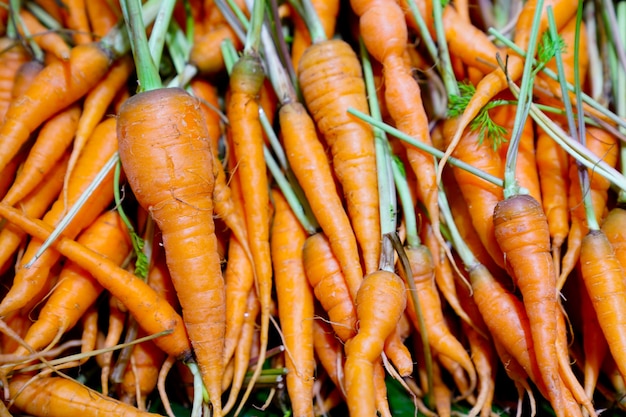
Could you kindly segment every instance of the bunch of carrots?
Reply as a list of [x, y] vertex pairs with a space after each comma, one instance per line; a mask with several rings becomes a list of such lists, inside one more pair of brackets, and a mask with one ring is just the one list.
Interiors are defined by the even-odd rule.
[[350, 416], [575, 416], [620, 415], [626, 408], [626, 55], [626, 3], [585, 0], [449, 0], [267, 0], [1, 0], [0, 15], [0, 417], [22, 414], [35, 416], [235, 416], [239, 415]]

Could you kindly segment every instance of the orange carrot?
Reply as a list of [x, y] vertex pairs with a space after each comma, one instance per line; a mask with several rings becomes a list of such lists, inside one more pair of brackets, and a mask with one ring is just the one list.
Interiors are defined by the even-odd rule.
[[313, 292], [306, 277], [302, 253], [307, 234], [285, 199], [279, 191], [273, 189], [272, 194], [275, 210], [271, 231], [270, 245], [274, 272], [274, 280], [277, 293], [278, 313], [283, 341], [286, 350], [285, 365], [288, 371], [286, 378], [287, 390], [289, 395], [294, 416], [313, 416], [313, 386], [315, 365], [313, 343]]
[[624, 270], [626, 270], [626, 228], [624, 228], [624, 224], [626, 224], [626, 210], [619, 207], [613, 207], [602, 221], [602, 229], [614, 249], [616, 256]]
[[73, 47], [68, 62], [56, 61], [46, 66], [39, 74], [23, 95], [18, 99], [12, 101], [6, 114], [4, 123], [0, 129], [0, 140], [4, 145], [0, 150], [0, 166], [4, 166], [18, 151], [23, 144], [28, 140], [30, 134], [51, 116], [78, 100], [88, 92], [104, 76], [112, 61], [111, 53], [98, 43], [92, 43]]
[[101, 37], [107, 34], [117, 23], [121, 18], [119, 11], [119, 4], [116, 8], [116, 2], [111, 2], [107, 0], [90, 0], [85, 2], [88, 20], [94, 37]]
[[[115, 120], [111, 119], [100, 124], [92, 139], [90, 147], [84, 152], [68, 190], [67, 205], [62, 197], [58, 198], [42, 219], [50, 225], [56, 225], [64, 215], [67, 209], [71, 207], [113, 155], [117, 148], [117, 143], [115, 131]], [[0, 315], [25, 306], [29, 302], [36, 297], [39, 291], [43, 289], [49, 277], [50, 268], [54, 265], [61, 255], [54, 249], [48, 249], [28, 268], [20, 268], [17, 272], [10, 291], [0, 304]], [[110, 171], [64, 231], [65, 237], [74, 238], [85, 227], [89, 225], [113, 199], [113, 172]], [[39, 239], [34, 239], [29, 242], [22, 264], [30, 262], [42, 243]]]
[[332, 327], [339, 339], [345, 342], [356, 334], [356, 311], [341, 270], [332, 250], [329, 242], [323, 233], [317, 233], [307, 238], [303, 248], [303, 260], [307, 277], [316, 297], [328, 315]]
[[30, 380], [30, 376], [21, 375], [11, 378], [9, 383], [10, 399], [15, 408], [33, 416], [46, 416], [53, 417], [57, 416], [80, 415], [85, 417], [106, 415], [122, 415], [130, 417], [151, 416], [157, 416], [157, 414], [143, 412], [132, 406], [123, 403], [110, 397], [106, 397], [94, 390], [66, 377], [41, 377]]
[[108, 72], [86, 95], [83, 102], [82, 112], [77, 126], [66, 180], [65, 189], [67, 189], [67, 182], [75, 166], [79, 156], [98, 123], [100, 123], [113, 99], [120, 89], [124, 86], [128, 79], [134, 68], [133, 61], [130, 56], [125, 56], [114, 62]]
[[[108, 299], [109, 310], [107, 332], [101, 348], [110, 348], [120, 343], [123, 333], [126, 328], [127, 316], [124, 306], [120, 304], [119, 300], [113, 296], [109, 296]], [[113, 357], [114, 351], [111, 350], [99, 355], [98, 360], [101, 370], [100, 378], [102, 391], [104, 395], [109, 395], [109, 382], [113, 366]]]
[[[23, 63], [31, 61], [30, 57], [27, 51], [21, 44], [10, 38], [6, 37], [0, 37], [0, 62], [2, 71], [0, 73], [0, 121], [4, 120], [5, 115], [12, 100], [12, 92], [16, 76]], [[6, 164], [0, 164], [1, 167]]]
[[[58, 284], [42, 308], [37, 319], [23, 338], [33, 349], [38, 350], [54, 345], [64, 333], [73, 327], [102, 291], [102, 287], [83, 268], [69, 261], [60, 272]], [[130, 250], [130, 239], [126, 228], [116, 211], [106, 211], [78, 237], [77, 242], [119, 264], [127, 257]], [[14, 353], [27, 355], [28, 351], [21, 347]]]
[[[20, 18], [25, 27], [32, 38], [41, 48], [43, 50], [52, 54], [57, 58], [61, 60], [65, 60], [69, 59], [70, 53], [70, 47], [59, 33], [52, 31], [47, 28], [31, 13], [27, 9], [23, 8], [19, 11]], [[24, 35], [23, 30], [20, 30], [23, 37]], [[21, 27], [18, 24], [18, 29]]]
[[227, 23], [221, 23], [205, 33], [200, 33], [196, 35], [190, 52], [190, 63], [196, 67], [200, 73], [207, 75], [214, 75], [224, 70], [225, 66], [219, 45], [225, 40], [230, 40], [234, 45], [236, 49], [240, 49], [242, 45], [232, 28]]
[[43, 70], [45, 64], [40, 61], [33, 59], [24, 62], [20, 67], [15, 75], [13, 86], [11, 93], [11, 99], [14, 100], [20, 97], [26, 90], [39, 73]]
[[312, 211], [325, 234], [339, 263], [353, 301], [363, 278], [357, 243], [349, 218], [340, 199], [325, 150], [318, 138], [313, 122], [302, 105], [296, 102], [281, 106], [279, 113], [279, 121], [283, 135], [283, 142], [289, 163], [304, 192]]
[[[332, 167], [342, 189], [353, 230], [360, 248], [366, 273], [374, 272], [378, 267], [381, 235], [379, 214], [376, 163], [373, 132], [369, 125], [347, 113], [348, 106], [368, 114], [368, 107], [361, 67], [358, 58], [350, 46], [344, 41], [337, 39], [318, 42], [314, 39], [314, 43], [303, 54], [298, 67], [298, 78], [303, 96], [307, 107], [330, 149], [332, 154]], [[355, 288], [352, 283], [351, 271], [344, 271], [352, 294]], [[331, 243], [334, 238], [328, 234]]]
[[564, 386], [559, 373], [559, 365], [557, 351], [557, 323], [559, 311], [556, 287], [556, 274], [550, 251], [550, 237], [546, 217], [540, 204], [530, 195], [518, 194], [501, 201], [495, 207], [493, 220], [496, 239], [505, 256], [511, 271], [515, 284], [521, 291], [528, 318], [538, 366], [547, 390], [548, 398], [557, 414], [566, 412], [566, 394], [570, 391]]
[[[117, 266], [114, 262], [74, 241], [64, 236], [53, 242], [53, 247], [66, 257], [89, 272], [106, 289], [114, 296], [118, 298], [133, 315], [141, 327], [147, 332], [151, 334], [169, 331], [170, 333], [155, 339], [155, 343], [168, 354], [185, 361], [191, 360], [192, 352], [182, 319], [168, 302], [163, 299], [146, 283], [131, 273]], [[29, 234], [41, 240], [47, 239], [52, 231], [51, 227], [42, 221], [29, 218], [14, 208], [0, 202], [0, 215], [19, 226]]]
[[359, 329], [357, 334], [345, 344], [346, 360], [344, 367], [344, 383], [348, 407], [351, 415], [367, 416], [376, 415], [376, 407], [374, 381], [374, 364], [378, 359], [383, 351], [384, 341], [395, 329], [406, 306], [406, 291], [404, 282], [399, 276], [392, 272], [384, 270], [379, 270], [365, 276], [357, 294], [356, 302], [357, 316], [359, 320]]
[[76, 45], [87, 44], [93, 41], [87, 11], [86, 0], [64, 0], [64, 6], [61, 10], [64, 26], [69, 29], [74, 43]]
[[27, 157], [13, 184], [2, 201], [10, 205], [14, 205], [28, 194], [42, 181], [47, 180], [50, 171], [66, 152], [73, 140], [81, 112], [80, 105], [72, 105], [51, 118], [43, 124], [33, 145], [30, 149]]
[[224, 282], [221, 269], [213, 218], [213, 185], [212, 158], [205, 122], [196, 99], [180, 88], [158, 88], [140, 93], [123, 102], [117, 120], [117, 131], [120, 159], [129, 184], [141, 206], [150, 213], [161, 231], [168, 266], [182, 309], [186, 328], [193, 346], [201, 374], [216, 415], [221, 415], [221, 381], [223, 370], [223, 348], [226, 318]]
[[[293, 23], [294, 27], [293, 38], [291, 45], [291, 55], [292, 65], [297, 69], [301, 57], [304, 52], [311, 44], [311, 37], [305, 22], [294, 10], [293, 15]], [[336, 0], [313, 0], [312, 4], [319, 18], [320, 22], [323, 27], [326, 37], [330, 39], [334, 35], [337, 22], [337, 17], [339, 13], [340, 2]]]

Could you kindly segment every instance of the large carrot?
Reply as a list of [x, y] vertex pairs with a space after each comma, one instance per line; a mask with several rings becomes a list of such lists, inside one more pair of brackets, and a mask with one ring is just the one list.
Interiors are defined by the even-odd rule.
[[208, 134], [197, 100], [180, 88], [157, 88], [140, 93], [123, 102], [117, 120], [117, 131], [120, 159], [131, 188], [142, 207], [150, 213], [161, 231], [168, 267], [182, 307], [185, 324], [196, 355], [201, 373], [216, 415], [221, 414], [221, 380], [223, 369], [223, 348], [226, 319], [224, 285], [214, 227], [212, 194], [214, 181], [212, 167], [213, 159], [207, 138]]
[[[114, 296], [118, 298], [134, 316], [141, 327], [150, 334], [165, 332], [170, 333], [153, 340], [160, 348], [170, 355], [184, 361], [192, 360], [193, 354], [182, 319], [170, 304], [162, 298], [146, 283], [130, 272], [123, 269], [107, 258], [66, 237], [61, 237], [52, 244], [61, 254], [86, 270], [106, 289]], [[29, 234], [41, 240], [47, 239], [52, 232], [52, 228], [42, 221], [29, 218], [13, 207], [0, 202], [0, 215], [19, 226]]]
[[[70, 180], [70, 185], [68, 190], [67, 205], [62, 195], [57, 199], [48, 212], [44, 215], [43, 220], [50, 225], [56, 225], [62, 218], [67, 210], [74, 205], [84, 191], [117, 150], [117, 145], [114, 118], [100, 124], [92, 139], [89, 149], [85, 150], [74, 174]], [[29, 243], [21, 265], [25, 265], [29, 262], [34, 261], [30, 268], [20, 268], [17, 272], [10, 291], [0, 304], [0, 315], [23, 307], [39, 295], [49, 277], [50, 270], [61, 255], [54, 249], [45, 250], [37, 259], [33, 258], [43, 243], [37, 239], [33, 239]], [[75, 238], [81, 230], [92, 222], [113, 199], [113, 172], [109, 172], [87, 200], [64, 231], [65, 237]]]
[[313, 291], [306, 278], [302, 252], [307, 234], [285, 199], [279, 191], [273, 189], [272, 194], [275, 210], [274, 218], [272, 223], [270, 247], [272, 251], [272, 258], [278, 306], [278, 315], [281, 326], [281, 332], [286, 351], [285, 362], [288, 371], [286, 379], [287, 389], [290, 399], [294, 416], [313, 416], [313, 389], [315, 365], [313, 345], [314, 298]]
[[79, 415], [87, 417], [93, 417], [105, 415], [122, 415], [130, 417], [151, 416], [158, 416], [155, 414], [141, 411], [134, 407], [109, 397], [104, 396], [96, 391], [74, 380], [64, 377], [38, 377], [32, 380], [26, 375], [12, 377], [9, 382], [10, 400], [15, 409], [37, 417], [62, 417], [70, 415]]

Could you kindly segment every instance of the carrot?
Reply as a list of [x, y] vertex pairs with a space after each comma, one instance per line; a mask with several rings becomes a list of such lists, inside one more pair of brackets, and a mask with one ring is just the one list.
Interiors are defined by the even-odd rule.
[[212, 194], [214, 181], [212, 167], [212, 156], [203, 117], [196, 99], [180, 88], [157, 88], [134, 95], [123, 103], [117, 118], [117, 133], [120, 159], [129, 184], [141, 206], [150, 213], [161, 231], [169, 270], [182, 308], [184, 321], [197, 358], [201, 374], [216, 414], [221, 415], [221, 380], [223, 369], [223, 348], [226, 318], [224, 282], [222, 275], [214, 227]]
[[[361, 251], [366, 273], [374, 272], [378, 267], [381, 234], [380, 229], [374, 136], [370, 126], [347, 113], [349, 107], [367, 113], [368, 108], [361, 66], [355, 53], [345, 41], [335, 39], [319, 42], [313, 34], [313, 45], [304, 52], [300, 61], [297, 73], [302, 93], [307, 107], [330, 149], [332, 154], [332, 167], [342, 189], [352, 227]], [[352, 283], [352, 271], [344, 271], [353, 297], [355, 288]], [[334, 238], [329, 235], [331, 242]]]
[[[10, 38], [6, 37], [0, 37], [0, 61], [2, 70], [0, 73], [0, 121], [4, 121], [5, 115], [12, 100], [12, 92], [15, 80], [20, 67], [26, 62], [32, 61], [27, 51], [21, 44]], [[4, 166], [5, 164], [0, 165]]]
[[[334, 35], [337, 22], [337, 17], [339, 13], [340, 2], [336, 0], [316, 0], [311, 3], [318, 16], [326, 37], [330, 39]], [[297, 12], [294, 12], [293, 19], [294, 30], [293, 35], [293, 39], [291, 45], [291, 62], [296, 69], [304, 52], [311, 44], [312, 40], [304, 20], [299, 16]]]
[[[43, 25], [34, 15], [24, 8], [19, 10], [19, 16], [21, 21], [32, 38], [41, 48], [43, 50], [52, 54], [57, 58], [61, 60], [67, 60], [70, 56], [70, 47], [59, 33], [52, 31]], [[24, 36], [23, 29], [20, 31], [22, 36]], [[18, 29], [20, 29], [22, 25], [18, 25]]]
[[[58, 284], [40, 311], [38, 318], [32, 325], [24, 339], [33, 349], [38, 350], [54, 345], [66, 331], [74, 327], [80, 318], [95, 301], [102, 289], [95, 279], [82, 268], [75, 263], [69, 262], [63, 267], [59, 275]], [[127, 230], [116, 211], [106, 211], [78, 237], [77, 242], [109, 259], [118, 265], [127, 257], [130, 250], [130, 241]], [[14, 353], [27, 355], [28, 351], [21, 347]]]
[[313, 213], [321, 228], [326, 236], [341, 268], [353, 301], [363, 278], [357, 243], [350, 221], [339, 196], [330, 165], [323, 146], [317, 135], [314, 124], [303, 105], [297, 102], [293, 102], [281, 107], [279, 111], [279, 121], [283, 138], [283, 142], [289, 163], [304, 192]]
[[67, 189], [67, 182], [71, 174], [74, 169], [79, 156], [86, 144], [97, 124], [101, 122], [108, 108], [118, 91], [123, 88], [134, 68], [133, 62], [131, 56], [125, 56], [114, 62], [107, 73], [86, 95], [83, 102], [82, 112], [77, 126], [73, 144], [72, 153], [69, 164], [64, 188]]
[[60, 110], [68, 106], [81, 98], [104, 76], [112, 61], [111, 52], [98, 43], [92, 43], [73, 47], [68, 62], [56, 61], [46, 66], [39, 74], [20, 99], [13, 100], [7, 111], [4, 123], [0, 129], [0, 140], [4, 145], [0, 151], [0, 166], [4, 166], [18, 152], [20, 148], [28, 139], [30, 134], [45, 121]]
[[69, 30], [75, 45], [87, 44], [93, 41], [87, 11], [86, 0], [64, 0], [64, 6], [61, 10], [64, 26]]
[[314, 291], [316, 297], [329, 317], [331, 325], [339, 339], [345, 342], [356, 334], [356, 311], [337, 261], [333, 253], [329, 242], [323, 233], [317, 233], [307, 238], [303, 248], [303, 260], [307, 278]]
[[537, 363], [541, 372], [541, 377], [545, 383], [548, 397], [553, 407], [558, 413], [566, 410], [565, 388], [559, 374], [558, 356], [556, 351], [557, 335], [556, 321], [559, 313], [556, 286], [556, 275], [550, 252], [550, 237], [546, 217], [540, 204], [531, 195], [517, 194], [498, 203], [495, 208], [493, 220], [496, 239], [504, 254], [511, 271], [515, 284], [521, 291], [529, 321], [533, 343], [535, 347]]
[[[117, 266], [114, 262], [74, 241], [62, 236], [52, 244], [61, 254], [86, 270], [106, 289], [123, 303], [133, 315], [143, 329], [152, 334], [166, 331], [170, 333], [155, 339], [155, 343], [167, 353], [181, 360], [188, 361], [192, 356], [191, 347], [181, 318], [169, 303], [163, 299], [147, 284], [133, 274]], [[14, 208], [0, 202], [0, 215], [19, 226], [29, 234], [41, 240], [47, 239], [53, 229], [42, 221], [29, 218]]]
[[[270, 221], [269, 216], [269, 187], [264, 158], [262, 129], [259, 116], [259, 105], [257, 97], [263, 85], [264, 73], [260, 58], [252, 51], [241, 56], [232, 69], [229, 80], [230, 96], [226, 109], [230, 129], [234, 155], [237, 161], [237, 175], [239, 175], [243, 200], [243, 208], [248, 234], [248, 243], [252, 256], [255, 275], [255, 282], [261, 310], [261, 342], [260, 362], [264, 361], [268, 340], [272, 279], [272, 265], [269, 240]], [[258, 376], [261, 370], [260, 363], [256, 368], [254, 375]], [[249, 395], [252, 385], [249, 385], [245, 396]]]
[[613, 207], [602, 221], [602, 230], [611, 244], [615, 252], [615, 254], [623, 269], [626, 270], [626, 236], [624, 226], [626, 219], [626, 210], [619, 207]]
[[36, 0], [35, 3], [39, 6], [49, 15], [58, 22], [62, 22], [61, 10], [62, 4], [55, 0]]
[[[483, 245], [493, 260], [499, 267], [504, 268], [504, 257], [501, 250], [495, 240], [493, 220], [493, 211], [496, 205], [503, 197], [502, 188], [488, 182], [462, 169], [453, 166], [452, 170], [457, 183], [465, 199], [472, 223]], [[478, 132], [467, 129], [451, 155], [481, 170], [497, 177], [503, 177], [504, 164], [499, 154], [485, 144], [481, 143]], [[451, 120], [444, 123], [444, 135], [448, 141], [451, 136], [451, 129], [455, 129], [455, 122]]]
[[[42, 219], [50, 225], [56, 225], [69, 207], [73, 206], [75, 202], [113, 155], [117, 148], [117, 144], [115, 132], [115, 120], [111, 119], [100, 124], [92, 139], [90, 147], [84, 153], [69, 186], [66, 206], [63, 196], [58, 198]], [[35, 260], [33, 258], [43, 243], [36, 238], [29, 242], [22, 264], [35, 261], [29, 268], [20, 268], [17, 272], [12, 287], [7, 295], [0, 304], [0, 316], [8, 312], [23, 307], [34, 298], [43, 287], [49, 276], [50, 269], [61, 256], [55, 249], [49, 249], [43, 252], [41, 256]], [[81, 230], [92, 222], [113, 199], [113, 172], [110, 172], [65, 229], [64, 235], [73, 239]]]
[[379, 270], [365, 276], [357, 294], [356, 302], [357, 316], [359, 320], [359, 329], [357, 334], [345, 344], [346, 361], [344, 367], [344, 383], [348, 408], [351, 415], [368, 416], [376, 415], [375, 391], [373, 382], [374, 376], [374, 365], [383, 350], [384, 341], [394, 330], [406, 306], [406, 290], [403, 280], [395, 273], [385, 270]]
[[29, 376], [18, 375], [12, 378], [9, 383], [10, 401], [16, 409], [34, 416], [47, 416], [52, 417], [56, 416], [79, 415], [85, 416], [122, 415], [130, 417], [137, 416], [158, 416], [155, 414], [141, 411], [136, 408], [109, 397], [103, 395], [67, 377], [41, 377], [31, 380]]
[[11, 99], [14, 100], [21, 96], [36, 77], [44, 68], [44, 63], [35, 59], [31, 59], [22, 64], [15, 75], [13, 86], [11, 93]]
[[[420, 88], [412, 74], [412, 70], [405, 57], [408, 40], [408, 31], [402, 10], [394, 0], [360, 1], [352, 0], [351, 5], [356, 14], [360, 16], [359, 22], [360, 32], [368, 52], [383, 65], [385, 96], [385, 105], [397, 128], [421, 142], [433, 146], [428, 127], [428, 118], [425, 111]], [[407, 158], [417, 179], [417, 196], [425, 206], [428, 217], [439, 242], [444, 242], [439, 232], [438, 187], [435, 180], [436, 164], [433, 156], [403, 142], [406, 147]]]
[[[157, 386], [157, 382], [159, 370], [166, 357], [165, 353], [160, 349], [151, 341], [147, 341], [134, 346], [131, 354], [130, 363], [124, 374], [123, 380], [119, 387], [120, 395], [120, 401], [136, 406], [139, 410], [146, 411], [146, 397], [152, 393]], [[141, 331], [138, 336], [146, 336]]]
[[569, 160], [565, 150], [549, 137], [547, 133], [540, 129], [537, 135], [536, 151], [537, 161], [537, 167], [541, 189], [543, 210], [546, 214], [551, 238], [551, 247], [557, 271], [560, 275], [560, 249], [568, 235], [570, 214], [568, 204], [569, 174]]
[[[568, 202], [571, 212], [571, 223], [567, 241], [567, 249], [563, 256], [561, 267], [561, 272], [556, 288], [562, 288], [568, 276], [575, 267], [580, 254], [581, 241], [588, 231], [588, 222], [585, 218], [585, 211], [582, 202], [586, 192], [590, 193], [593, 203], [596, 221], [601, 221], [605, 211], [608, 199], [608, 190], [611, 182], [589, 169], [587, 170], [589, 177], [589, 190], [582, 191], [578, 177], [578, 169], [577, 164], [571, 162], [569, 172], [570, 186]], [[595, 155], [611, 166], [616, 166], [618, 159], [618, 153], [617, 138], [605, 130], [589, 126], [586, 130], [585, 139], [586, 147]]]
[[81, 112], [80, 106], [75, 104], [60, 112], [45, 122], [40, 130], [34, 143], [30, 149], [27, 157], [13, 184], [2, 201], [10, 205], [14, 205], [28, 194], [42, 181], [47, 177], [50, 171], [66, 152], [73, 140]]
[[[102, 348], [110, 348], [119, 344], [125, 329], [128, 317], [124, 307], [115, 296], [108, 296], [108, 303], [109, 309], [108, 318], [107, 333], [102, 344]], [[104, 395], [109, 395], [109, 381], [111, 378], [114, 351], [110, 350], [98, 356], [98, 361], [101, 368], [101, 373], [100, 378], [102, 391]]]
[[626, 368], [620, 358], [626, 355], [626, 346], [623, 342], [624, 338], [622, 331], [623, 327], [621, 323], [626, 315], [623, 304], [619, 301], [626, 290], [626, 276], [622, 267], [617, 259], [613, 248], [603, 232], [597, 229], [591, 229], [582, 240], [580, 255], [580, 265], [582, 277], [597, 316], [600, 326], [609, 346], [610, 351], [622, 376], [626, 377]]
[[223, 409], [224, 413], [228, 413], [234, 406], [243, 385], [246, 373], [250, 365], [250, 358], [253, 354], [253, 345], [255, 341], [255, 335], [257, 331], [257, 319], [260, 308], [260, 304], [254, 289], [248, 293], [246, 309], [238, 343], [233, 357], [234, 369], [228, 399]]
[[[438, 174], [440, 178], [442, 168], [452, 154], [459, 141], [465, 129], [487, 103], [508, 86], [507, 78], [515, 83], [522, 75], [524, 62], [519, 56], [512, 54], [508, 56], [506, 76], [502, 69], [498, 67], [484, 77], [476, 87], [475, 93], [459, 118], [455, 132], [446, 151], [440, 161]], [[520, 14], [515, 28], [514, 43], [524, 50], [528, 48], [530, 39], [532, 22], [537, 6], [537, 0], [531, 0], [525, 4]], [[571, 6], [571, 2], [563, 0], [549, 0], [544, 2], [538, 32], [540, 36], [548, 28], [548, 21], [545, 9], [551, 5], [554, 12], [556, 26], [559, 30], [575, 14], [576, 8]]]
[[278, 313], [284, 345], [286, 350], [285, 365], [288, 371], [286, 379], [287, 388], [294, 416], [313, 416], [313, 387], [315, 366], [313, 344], [313, 292], [306, 278], [302, 252], [308, 235], [293, 213], [286, 200], [279, 191], [273, 189], [272, 194], [275, 210], [271, 231], [270, 245], [274, 272], [274, 280], [277, 293]]
[[[314, 344], [314, 349], [318, 363], [324, 370], [330, 379], [336, 387], [341, 388], [342, 384], [343, 366], [344, 355], [343, 354], [343, 346], [337, 338], [333, 329], [328, 322], [320, 320], [313, 320]], [[345, 397], [345, 392], [340, 390], [342, 397]], [[318, 370], [318, 375], [321, 373]]]
[[231, 41], [237, 49], [241, 49], [241, 42], [231, 27], [225, 23], [221, 23], [205, 33], [200, 33], [196, 35], [190, 51], [190, 63], [196, 67], [200, 73], [207, 75], [214, 75], [224, 70], [225, 66], [220, 50], [219, 45], [225, 40]]
[[119, 12], [119, 5], [116, 5], [117, 2], [111, 2], [107, 0], [91, 0], [85, 2], [87, 15], [92, 34], [96, 38], [106, 35], [117, 23], [120, 20], [121, 16]]
[[[26, 197], [16, 205], [27, 215], [36, 218], [40, 218], [58, 196], [62, 187], [62, 179], [66, 169], [69, 156], [67, 153], [50, 172], [46, 181], [41, 183]], [[0, 233], [0, 264], [4, 265], [9, 262], [11, 258], [25, 239], [26, 235], [20, 228], [10, 223], [5, 224]]]

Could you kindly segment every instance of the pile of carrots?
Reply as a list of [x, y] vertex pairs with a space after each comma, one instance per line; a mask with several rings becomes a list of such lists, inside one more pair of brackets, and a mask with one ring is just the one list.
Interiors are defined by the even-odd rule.
[[553, 415], [561, 417], [621, 414], [626, 408], [626, 107], [626, 2], [551, 0], [349, 0], [241, 0], [1, 0], [0, 15], [0, 417], [22, 414], [36, 416], [234, 416], [238, 415], [349, 416]]

